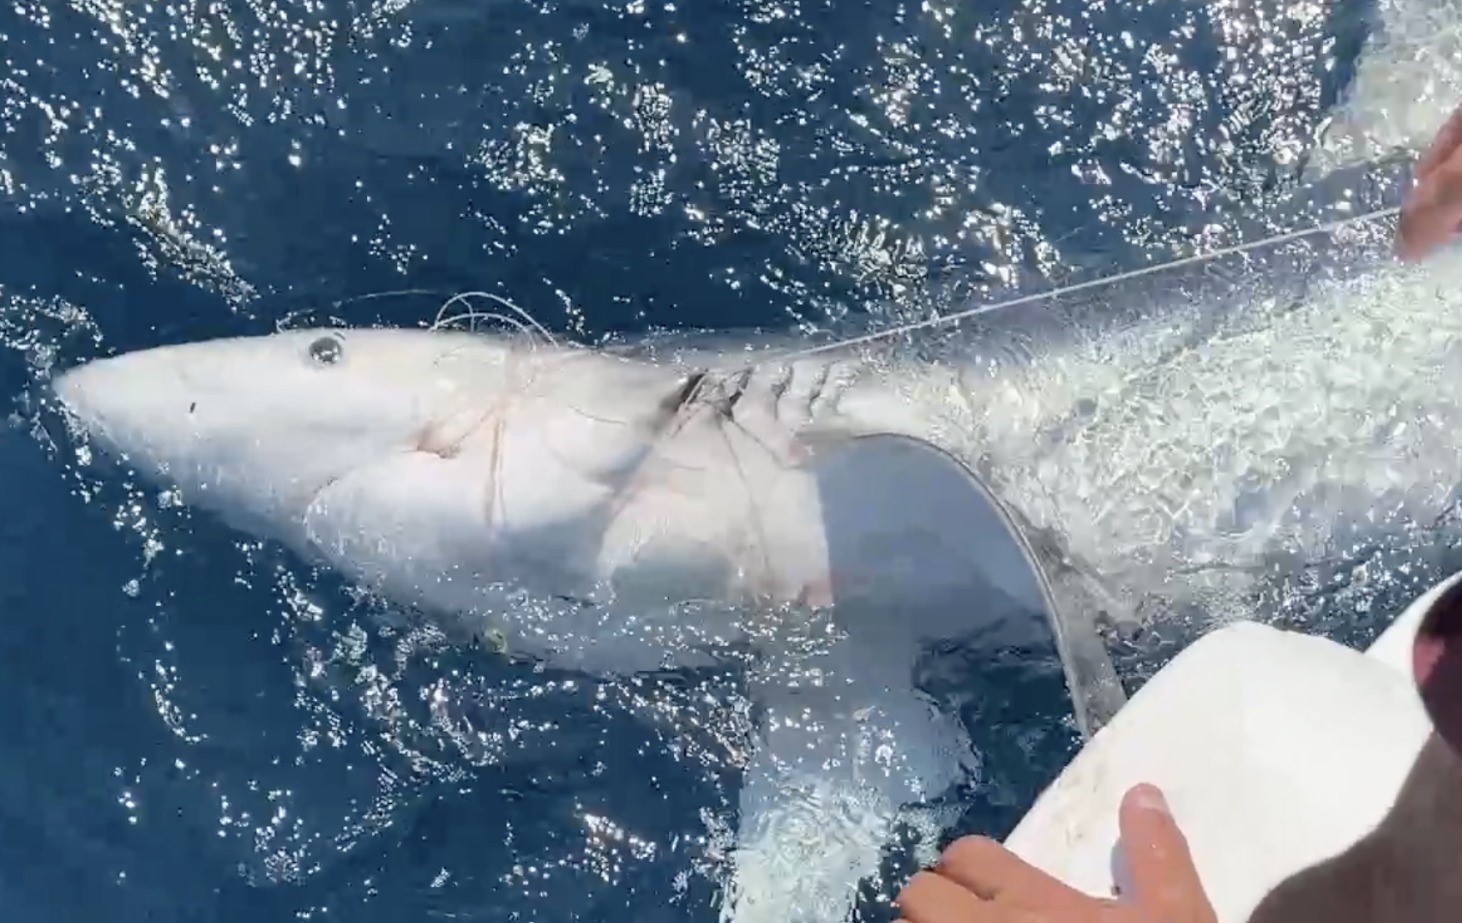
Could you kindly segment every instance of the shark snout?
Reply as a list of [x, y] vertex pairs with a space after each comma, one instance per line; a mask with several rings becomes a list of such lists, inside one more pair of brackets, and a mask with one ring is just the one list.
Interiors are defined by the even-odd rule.
[[164, 434], [174, 436], [187, 427], [187, 419], [198, 403], [197, 393], [162, 349], [91, 361], [66, 371], [53, 380], [52, 387], [72, 424], [90, 437], [100, 439], [123, 451], [133, 451]]

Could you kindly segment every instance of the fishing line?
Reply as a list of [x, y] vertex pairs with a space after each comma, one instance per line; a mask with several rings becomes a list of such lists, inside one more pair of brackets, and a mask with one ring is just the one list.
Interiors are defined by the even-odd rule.
[[[1061, 287], [976, 306], [962, 311], [898, 325], [888, 328], [823, 344], [802, 348], [783, 354], [784, 359], [795, 359], [880, 341], [916, 331], [949, 325], [968, 319], [1047, 299], [1056, 298], [1219, 258], [1236, 255], [1280, 243], [1337, 231], [1345, 227], [1399, 215], [1400, 207], [1392, 206], [1245, 243], [1198, 253], [1171, 261]], [[547, 329], [526, 311], [504, 297], [485, 292], [464, 292], [452, 296], [440, 308], [431, 329], [440, 329], [459, 320], [498, 319], [523, 332], [523, 323], [555, 345], [557, 341]], [[473, 297], [485, 298], [508, 309], [523, 319], [522, 323], [497, 313], [477, 312], [469, 308], [465, 313], [449, 317], [445, 316], [448, 309], [459, 302], [466, 303]], [[360, 296], [346, 301], [403, 294], [431, 294], [427, 289], [411, 289]]]
[[1400, 207], [1389, 207], [1326, 223], [1204, 253], [1200, 253], [1168, 262], [1059, 288], [977, 306], [963, 311], [908, 323], [830, 343], [799, 349], [786, 354], [784, 358], [798, 358], [878, 341], [921, 330], [956, 323], [962, 320], [1030, 303], [1125, 281], [1187, 265], [1238, 254], [1270, 245], [1336, 231], [1346, 226], [1398, 215]]

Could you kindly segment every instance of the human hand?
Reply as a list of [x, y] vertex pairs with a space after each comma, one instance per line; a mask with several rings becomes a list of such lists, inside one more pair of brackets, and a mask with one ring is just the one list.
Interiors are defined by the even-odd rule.
[[1160, 791], [1151, 785], [1138, 785], [1126, 793], [1118, 813], [1121, 841], [1134, 892], [1115, 900], [1092, 897], [1066, 885], [1014, 855], [1002, 845], [985, 837], [965, 837], [946, 848], [935, 870], [917, 873], [895, 900], [905, 923], [1216, 923], [1217, 917], [1203, 890], [1186, 841], [1173, 818]]
[[1459, 107], [1439, 131], [1430, 146], [1417, 161], [1413, 174], [1415, 182], [1403, 201], [1396, 245], [1397, 254], [1407, 260], [1420, 259], [1445, 243], [1462, 227], [1462, 107]]

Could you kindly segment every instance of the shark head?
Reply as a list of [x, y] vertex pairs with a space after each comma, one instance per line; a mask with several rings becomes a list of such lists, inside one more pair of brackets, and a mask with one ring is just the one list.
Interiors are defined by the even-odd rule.
[[175, 489], [187, 505], [213, 512], [242, 532], [278, 541], [396, 597], [434, 609], [473, 610], [485, 583], [511, 581], [549, 596], [583, 598], [608, 577], [644, 587], [644, 570], [652, 572], [650, 584], [692, 597], [735, 581], [749, 501], [736, 479], [754, 476], [763, 452], [748, 460], [735, 458], [713, 409], [688, 422], [681, 412], [695, 381], [675, 366], [623, 359], [600, 351], [485, 334], [403, 329], [314, 329], [157, 347], [86, 363], [57, 377], [53, 390], [88, 440], [153, 483]]
[[[412, 460], [460, 461], [472, 488], [459, 505], [479, 508], [483, 492], [511, 493], [519, 520], [572, 516], [571, 497], [590, 501], [592, 483], [636, 446], [677, 381], [675, 371], [620, 362], [591, 351], [533, 344], [503, 336], [404, 329], [313, 329], [151, 348], [86, 363], [58, 376], [53, 387], [72, 420], [91, 442], [153, 483], [177, 489], [186, 503], [218, 513], [241, 530], [298, 545], [315, 544], [305, 531], [324, 494], [363, 475]], [[516, 471], [537, 471], [535, 482], [555, 484], [556, 507], [537, 515], [532, 505], [535, 487], [491, 483], [503, 465], [471, 464], [474, 455], [504, 450], [494, 439], [512, 430], [531, 430], [539, 440], [514, 439]], [[544, 450], [528, 455], [530, 444]]]
[[439, 439], [477, 395], [505, 393], [511, 349], [499, 342], [450, 335], [395, 331], [317, 329], [153, 348], [86, 363], [59, 376], [53, 386], [73, 421], [104, 451], [120, 458], [146, 479], [178, 489], [189, 503], [222, 512], [250, 531], [292, 539], [310, 504], [320, 491], [362, 466], [388, 456], [415, 451]]

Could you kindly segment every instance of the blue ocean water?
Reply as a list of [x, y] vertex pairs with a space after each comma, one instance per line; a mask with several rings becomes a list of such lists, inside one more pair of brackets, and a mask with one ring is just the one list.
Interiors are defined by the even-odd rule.
[[[7, 921], [512, 920], [713, 920], [723, 827], [735, 802], [735, 732], [704, 700], [735, 701], [734, 679], [682, 674], [611, 686], [431, 644], [380, 606], [125, 479], [82, 472], [36, 402], [51, 371], [97, 354], [313, 320], [420, 324], [452, 293], [480, 289], [510, 298], [555, 332], [587, 341], [660, 329], [815, 330], [920, 317], [1002, 293], [1072, 282], [1275, 229], [1277, 203], [1300, 185], [1306, 149], [1349, 79], [1369, 29], [1369, 3], [1007, 2], [963, 5], [922, 2], [427, 0], [168, 3], [18, 0], [0, 13], [0, 331], [0, 381], [16, 413], [0, 440], [0, 703], [0, 905]], [[986, 775], [966, 791], [961, 829], [1003, 834], [1075, 746], [1056, 663], [1017, 658], [971, 665], [946, 685], [979, 737]], [[889, 916], [871, 893], [866, 918]]]

